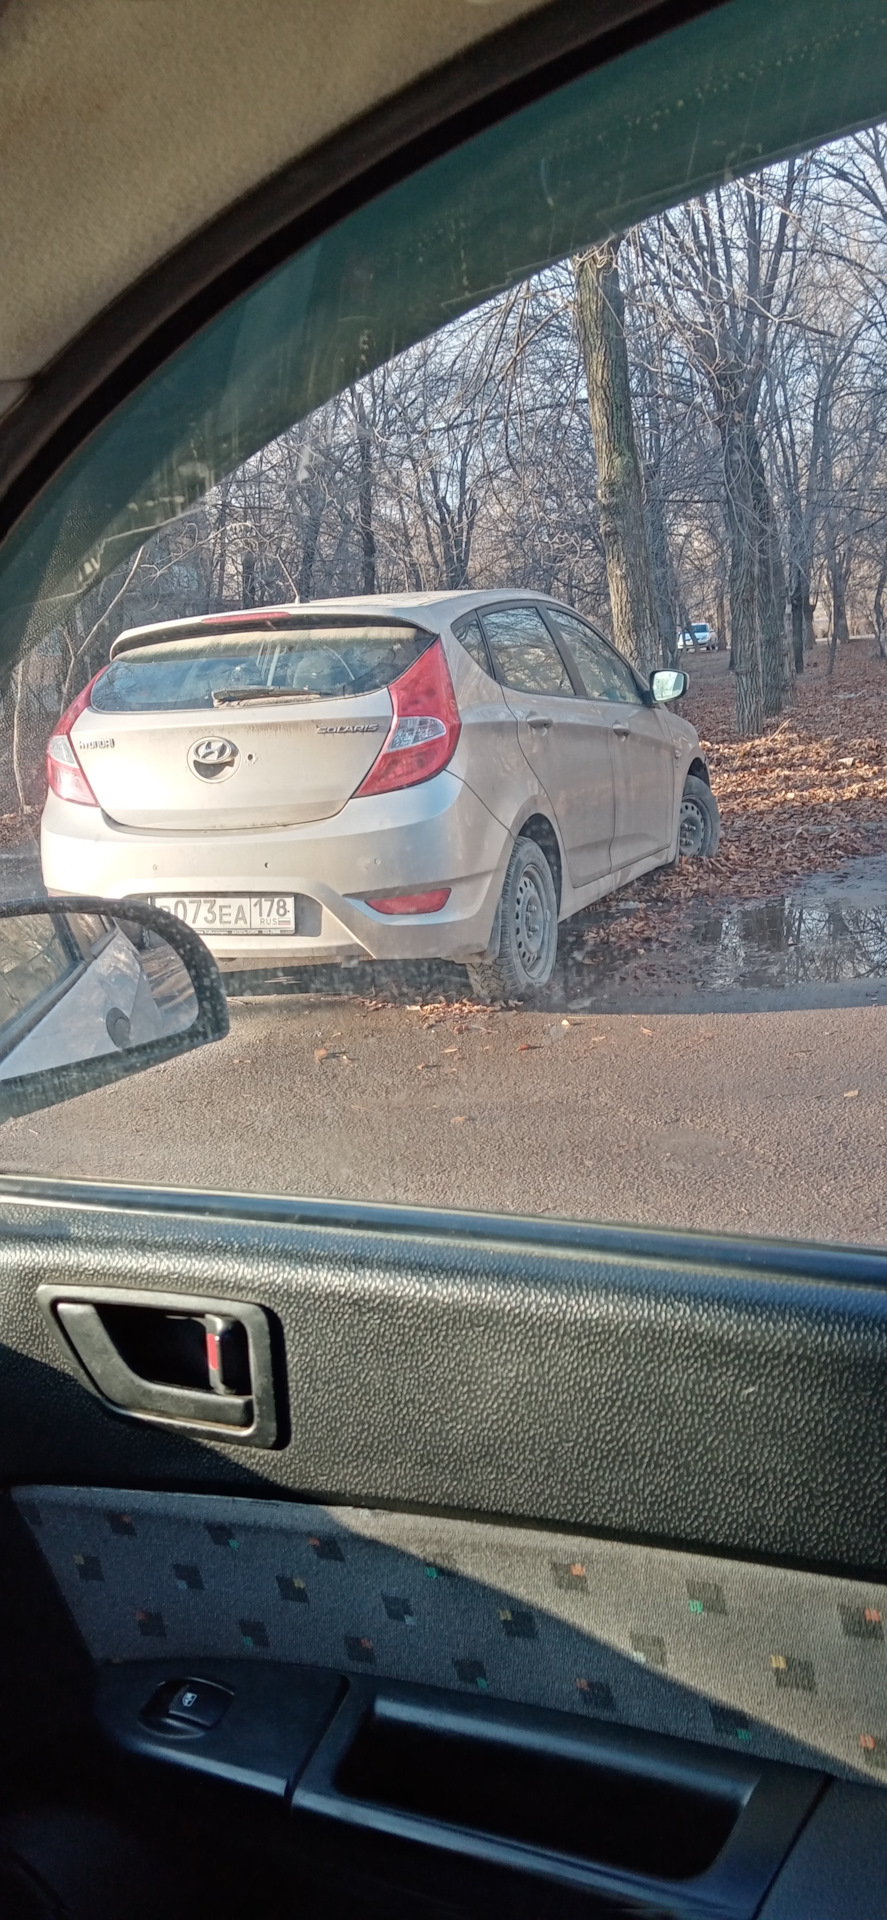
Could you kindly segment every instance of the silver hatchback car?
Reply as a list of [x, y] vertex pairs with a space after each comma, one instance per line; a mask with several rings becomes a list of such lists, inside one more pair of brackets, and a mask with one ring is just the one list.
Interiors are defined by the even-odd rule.
[[127, 631], [114, 640], [110, 661], [68, 709], [48, 745], [48, 795], [42, 821], [42, 876], [49, 891], [147, 899], [177, 914], [201, 934], [222, 966], [371, 959], [446, 959], [466, 963], [475, 992], [494, 998], [518, 997], [546, 984], [555, 963], [558, 922], [681, 852], [713, 853], [718, 842], [719, 815], [696, 732], [664, 706], [686, 688], [682, 672], [656, 672], [648, 688], [590, 624], [564, 605], [538, 595], [490, 591], [376, 596], [222, 614]]

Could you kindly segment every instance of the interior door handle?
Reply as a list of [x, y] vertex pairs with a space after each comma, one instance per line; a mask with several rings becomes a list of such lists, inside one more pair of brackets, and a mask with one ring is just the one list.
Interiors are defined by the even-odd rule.
[[621, 722], [614, 722], [612, 729], [613, 733], [620, 738], [627, 738], [630, 733], [630, 729], [627, 723]]
[[[265, 1311], [254, 1305], [151, 1292], [42, 1286], [37, 1296], [81, 1381], [112, 1410], [128, 1417], [214, 1432], [216, 1437], [258, 1446], [274, 1445], [277, 1427], [269, 1329]], [[202, 1322], [207, 1388], [186, 1379], [180, 1384], [156, 1374], [174, 1370], [164, 1366], [163, 1340], [165, 1324]], [[234, 1388], [226, 1382], [221, 1354], [226, 1332], [237, 1328], [243, 1353], [240, 1379]], [[143, 1314], [145, 1331], [143, 1373], [132, 1351], [140, 1352], [138, 1336]], [[129, 1334], [121, 1338], [121, 1308]], [[191, 1330], [198, 1337], [201, 1326]]]

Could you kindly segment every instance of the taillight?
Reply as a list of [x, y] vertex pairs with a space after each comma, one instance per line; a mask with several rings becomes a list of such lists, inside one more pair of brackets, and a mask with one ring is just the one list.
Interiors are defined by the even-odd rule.
[[84, 805], [97, 806], [97, 802], [70, 738], [72, 726], [88, 705], [92, 689], [101, 674], [96, 674], [65, 712], [47, 746], [46, 767], [48, 784], [51, 791], [64, 800]]
[[461, 728], [454, 690], [440, 638], [389, 688], [393, 707], [392, 723], [386, 741], [355, 797], [377, 795], [429, 780], [447, 765], [455, 751]]
[[450, 897], [451, 888], [440, 888], [431, 891], [370, 899], [367, 904], [374, 910], [387, 915], [435, 913], [441, 911]]

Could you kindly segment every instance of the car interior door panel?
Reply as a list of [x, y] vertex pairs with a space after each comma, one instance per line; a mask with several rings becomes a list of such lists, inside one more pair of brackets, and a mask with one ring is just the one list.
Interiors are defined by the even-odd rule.
[[[887, 1766], [887, 1686], [883, 1658], [887, 1500], [878, 1435], [887, 1363], [887, 1314], [878, 1258], [841, 1250], [802, 1279], [803, 1250], [699, 1241], [576, 1227], [559, 1247], [550, 1222], [517, 1238], [514, 1221], [347, 1221], [330, 1202], [304, 1209], [208, 1196], [131, 1191], [125, 1208], [47, 1181], [14, 1198], [6, 1182], [2, 1263], [7, 1339], [0, 1439], [15, 1480], [13, 1507], [92, 1664], [90, 1736], [129, 1763], [275, 1804], [296, 1873], [305, 1831], [344, 1834], [352, 1867], [368, 1843], [382, 1884], [395, 1872], [400, 1898], [421, 1900], [451, 1854], [457, 1911], [473, 1912], [488, 1871], [519, 1902], [579, 1900], [577, 1911], [609, 1912], [629, 1898], [639, 1913], [752, 1915], [802, 1830], [840, 1793], [879, 1831]], [[108, 1327], [132, 1357], [135, 1336], [118, 1315], [179, 1310], [204, 1330], [253, 1310], [276, 1329], [275, 1386], [283, 1413], [276, 1447], [248, 1451], [223, 1437], [121, 1417], [92, 1391], [58, 1326], [58, 1303], [76, 1300], [86, 1257], [114, 1282], [95, 1295]], [[140, 1345], [145, 1371], [181, 1371], [183, 1348], [159, 1336]], [[37, 1390], [51, 1415], [34, 1436], [27, 1423]], [[24, 1547], [14, 1530], [6, 1577], [15, 1585]], [[502, 1369], [503, 1303], [508, 1302], [509, 1367]], [[38, 1464], [41, 1478], [23, 1483], [16, 1458]], [[318, 1854], [336, 1885], [335, 1842]]]

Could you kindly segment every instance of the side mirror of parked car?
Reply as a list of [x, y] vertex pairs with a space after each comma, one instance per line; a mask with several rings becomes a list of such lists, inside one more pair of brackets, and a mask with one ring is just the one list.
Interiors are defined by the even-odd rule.
[[650, 675], [650, 688], [654, 702], [659, 703], [669, 702], [680, 698], [686, 693], [688, 685], [688, 675], [680, 670], [657, 670]]
[[171, 914], [143, 903], [108, 901], [90, 897], [7, 902], [0, 905], [0, 1120], [62, 1101], [224, 1036], [228, 1030], [227, 999], [215, 962], [199, 936]]

